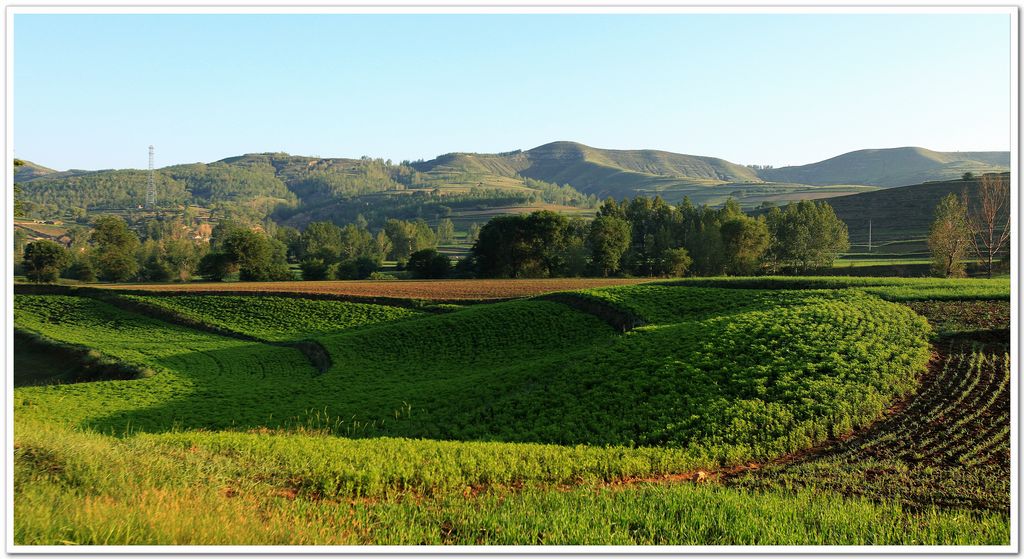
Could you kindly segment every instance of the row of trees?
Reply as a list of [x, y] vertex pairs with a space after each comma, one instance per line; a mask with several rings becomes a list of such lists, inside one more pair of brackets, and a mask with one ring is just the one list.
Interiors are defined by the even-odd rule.
[[[291, 227], [245, 225], [231, 220], [223, 220], [210, 231], [208, 243], [181, 219], [165, 220], [152, 219], [136, 226], [143, 234], [142, 239], [120, 216], [103, 216], [96, 219], [86, 235], [75, 235], [69, 247], [57, 242], [42, 240], [22, 245], [22, 264], [26, 274], [32, 281], [52, 281], [61, 275], [84, 281], [187, 281], [197, 274], [212, 280], [221, 280], [234, 275], [245, 281], [294, 280], [290, 265], [298, 263], [304, 279], [364, 279], [379, 269], [385, 259], [396, 260], [401, 267], [409, 264], [413, 275], [440, 277], [437, 253], [423, 253], [455, 238], [452, 220], [442, 219], [434, 229], [422, 220], [407, 221], [391, 219], [375, 234], [370, 232], [365, 221], [340, 227], [330, 222], [314, 222], [301, 232]], [[477, 225], [469, 234], [474, 235], [480, 230]]]
[[453, 240], [455, 236], [454, 225], [450, 219], [442, 219], [434, 229], [421, 219], [410, 221], [389, 219], [376, 234], [370, 232], [365, 222], [340, 227], [330, 222], [316, 222], [309, 224], [303, 232], [285, 229], [282, 235], [288, 237], [289, 254], [299, 263], [304, 279], [312, 280], [325, 279], [364, 279], [379, 269], [384, 260], [393, 260], [404, 267], [416, 253]]
[[700, 275], [747, 275], [761, 272], [782, 273], [799, 273], [830, 266], [837, 255], [849, 248], [847, 229], [828, 204], [804, 201], [755, 217], [747, 216], [733, 199], [719, 209], [693, 205], [687, 198], [678, 206], [672, 206], [660, 198], [636, 198], [619, 202], [609, 199], [601, 205], [595, 220], [571, 219], [551, 211], [541, 211], [526, 215], [496, 217], [483, 227], [474, 246], [471, 266], [480, 277], [541, 277], [625, 274], [647, 276], [679, 276], [689, 273]]
[[[987, 275], [991, 279], [1000, 254], [1009, 243], [1010, 233], [1010, 189], [1008, 177], [1004, 175], [987, 174], [980, 177], [976, 200], [972, 200], [965, 190], [959, 197], [951, 193], [944, 197], [936, 207], [935, 219], [929, 230], [928, 244], [932, 255], [932, 274], [942, 277], [963, 277], [966, 272], [965, 259], [972, 255], [981, 261]], [[965, 179], [973, 178], [965, 175]]]
[[60, 275], [88, 282], [101, 280], [116, 282], [135, 280], [154, 281], [167, 281], [173, 279], [184, 281], [191, 279], [207, 251], [206, 243], [192, 238], [190, 229], [180, 221], [170, 221], [159, 226], [161, 233], [141, 241], [122, 218], [115, 216], [103, 216], [96, 219], [88, 237], [73, 239], [69, 250], [62, 244], [47, 240], [41, 240], [29, 243], [24, 248], [23, 265], [27, 276], [34, 281], [55, 281]]
[[476, 238], [471, 256], [453, 269], [449, 259], [435, 250], [439, 242], [449, 242], [455, 235], [451, 220], [443, 220], [433, 229], [423, 220], [406, 221], [390, 219], [374, 234], [364, 221], [341, 227], [330, 222], [311, 222], [302, 233], [292, 227], [253, 227], [226, 220], [213, 227], [208, 243], [192, 238], [189, 227], [179, 220], [146, 223], [144, 242], [117, 216], [98, 217], [87, 242], [65, 255], [62, 246], [42, 241], [26, 246], [24, 264], [30, 278], [46, 282], [60, 273], [86, 281], [187, 280], [196, 274], [219, 281], [235, 274], [244, 281], [293, 280], [290, 264], [297, 263], [304, 279], [363, 279], [376, 272], [385, 259], [395, 260], [415, 277], [443, 277], [454, 274], [464, 277], [544, 277], [627, 274], [640, 276], [745, 275], [760, 273], [799, 273], [830, 266], [838, 254], [848, 249], [847, 229], [827, 204], [805, 201], [774, 209], [755, 217], [745, 214], [733, 199], [718, 209], [683, 202], [676, 207], [662, 200], [639, 197], [627, 201], [605, 200], [593, 221], [568, 217], [549, 211], [498, 217], [468, 233]]

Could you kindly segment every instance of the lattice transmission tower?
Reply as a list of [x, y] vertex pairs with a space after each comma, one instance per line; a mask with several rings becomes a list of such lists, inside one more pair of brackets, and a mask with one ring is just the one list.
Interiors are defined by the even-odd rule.
[[154, 175], [154, 145], [149, 145], [149, 155], [148, 172], [146, 198], [146, 208], [152, 208], [155, 206], [156, 198], [156, 193]]

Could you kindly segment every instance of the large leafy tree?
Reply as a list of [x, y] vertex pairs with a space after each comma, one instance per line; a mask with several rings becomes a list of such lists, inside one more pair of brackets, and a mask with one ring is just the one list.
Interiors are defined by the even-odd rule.
[[455, 238], [455, 229], [452, 220], [448, 218], [444, 218], [438, 222], [436, 229], [437, 243], [447, 243], [452, 242]]
[[964, 201], [951, 193], [941, 199], [936, 208], [934, 220], [930, 228], [928, 240], [928, 245], [932, 255], [932, 273], [940, 277], [962, 277], [965, 273], [965, 264], [963, 260], [970, 247], [972, 231]]
[[537, 211], [526, 216], [520, 215], [501, 216], [493, 219], [483, 226], [473, 249], [474, 258], [481, 274], [490, 277], [540, 277], [561, 275], [564, 267], [566, 238], [569, 231], [569, 219], [552, 211]]
[[768, 213], [766, 222], [771, 238], [767, 254], [770, 266], [774, 270], [802, 273], [810, 270], [830, 267], [839, 254], [849, 249], [848, 231], [845, 223], [838, 219], [830, 205], [806, 200], [786, 205], [785, 209], [774, 208]]
[[140, 242], [138, 236], [128, 228], [127, 224], [121, 217], [108, 215], [97, 218], [94, 223], [91, 239], [93, 247], [92, 254], [94, 267], [102, 280], [119, 282], [131, 280], [138, 274], [139, 268], [136, 256], [140, 248]]
[[[384, 231], [390, 243], [390, 251], [387, 255], [403, 265], [407, 262], [412, 253], [425, 249], [436, 247], [437, 238], [435, 233], [424, 220], [418, 219], [412, 222], [394, 219], [390, 219], [385, 222]], [[376, 246], [384, 246], [385, 243], [375, 242]]]
[[23, 266], [26, 274], [31, 281], [38, 282], [51, 282], [56, 281], [62, 270], [68, 266], [71, 260], [70, 255], [66, 248], [58, 243], [48, 240], [39, 240], [27, 244], [24, 250]]
[[286, 258], [286, 248], [284, 244], [256, 231], [240, 229], [231, 232], [223, 242], [223, 258], [238, 270], [240, 279], [244, 281], [266, 281], [290, 279]]
[[424, 249], [411, 255], [407, 266], [409, 270], [415, 278], [432, 279], [444, 278], [449, 276], [452, 271], [451, 261], [449, 257], [440, 253], [435, 249]]
[[593, 266], [597, 273], [603, 276], [607, 276], [620, 270], [622, 258], [630, 246], [631, 230], [630, 224], [625, 219], [612, 215], [599, 215], [591, 224], [587, 240], [590, 248]]
[[727, 271], [732, 274], [739, 275], [749, 275], [754, 273], [759, 269], [762, 258], [769, 245], [770, 235], [764, 220], [751, 218], [741, 214], [733, 217], [722, 223], [720, 230], [725, 256]]
[[302, 233], [299, 242], [300, 252], [302, 259], [319, 259], [327, 263], [334, 263], [341, 257], [342, 248], [341, 229], [335, 224], [328, 222], [315, 222], [309, 224]]

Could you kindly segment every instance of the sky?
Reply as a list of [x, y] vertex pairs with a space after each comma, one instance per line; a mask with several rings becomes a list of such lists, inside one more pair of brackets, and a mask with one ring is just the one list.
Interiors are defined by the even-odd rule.
[[1010, 15], [954, 14], [664, 14], [372, 15], [226, 14], [190, 15], [16, 14], [14, 21], [14, 156], [57, 169], [145, 168], [150, 144], [156, 145], [156, 166], [211, 161], [245, 153], [276, 151], [323, 157], [380, 157], [394, 161], [424, 159], [455, 151], [488, 153], [532, 148], [558, 139], [611, 149], [654, 149], [719, 157], [740, 164], [800, 165], [858, 149], [919, 146], [941, 151], [1010, 150]]

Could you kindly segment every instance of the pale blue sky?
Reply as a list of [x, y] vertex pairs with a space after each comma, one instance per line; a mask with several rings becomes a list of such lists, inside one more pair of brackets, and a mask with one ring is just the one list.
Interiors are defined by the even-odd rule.
[[607, 149], [649, 148], [720, 157], [740, 164], [804, 164], [856, 149], [913, 145], [939, 150], [1007, 150], [1010, 146], [1010, 15], [567, 15], [63, 15], [17, 14], [14, 37], [14, 127], [16, 156], [58, 169], [145, 167], [149, 143], [157, 146], [157, 166], [218, 159], [248, 152], [275, 151], [330, 157], [430, 158], [451, 151], [495, 152], [529, 148], [555, 140], [572, 140]]

